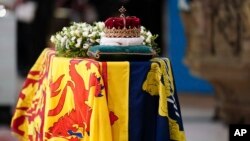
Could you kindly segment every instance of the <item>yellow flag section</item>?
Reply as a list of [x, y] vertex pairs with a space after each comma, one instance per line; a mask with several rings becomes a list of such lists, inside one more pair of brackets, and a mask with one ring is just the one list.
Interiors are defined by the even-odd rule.
[[46, 96], [45, 92], [49, 92], [48, 85], [48, 81], [47, 76], [49, 68], [50, 57], [53, 56], [53, 52], [52, 54], [49, 49], [45, 49], [40, 56], [34, 65], [31, 69], [24, 83], [17, 102], [16, 109], [13, 115], [11, 124], [12, 132], [17, 136], [20, 141], [26, 141], [39, 140], [37, 139], [43, 140], [43, 130], [44, 116]]
[[45, 49], [38, 59], [37, 61], [30, 71], [28, 76], [24, 84], [17, 103], [16, 110], [13, 116], [11, 126], [13, 133], [15, 133], [20, 141], [112, 141], [112, 131], [110, 122], [111, 116], [115, 122], [117, 118], [114, 113], [109, 112], [103, 78], [100, 73], [101, 73], [102, 63], [88, 59], [75, 59], [55, 57], [55, 52], [50, 49]]
[[52, 82], [50, 86], [51, 90], [51, 95], [47, 99], [46, 110], [47, 116], [44, 127], [45, 129], [45, 135], [48, 140], [52, 140], [87, 141], [112, 141], [111, 126], [109, 116], [109, 111], [107, 105], [107, 99], [104, 87], [103, 79], [100, 73], [101, 64], [93, 60], [87, 59], [71, 59], [56, 57], [52, 61], [51, 80]]
[[[108, 91], [107, 98], [109, 110], [114, 113], [117, 117], [117, 119], [113, 122], [112, 129], [112, 133], [113, 141], [128, 141], [128, 117], [129, 113], [128, 109], [129, 87], [129, 62], [108, 62], [107, 65], [107, 75]], [[111, 115], [111, 124], [113, 119]]]

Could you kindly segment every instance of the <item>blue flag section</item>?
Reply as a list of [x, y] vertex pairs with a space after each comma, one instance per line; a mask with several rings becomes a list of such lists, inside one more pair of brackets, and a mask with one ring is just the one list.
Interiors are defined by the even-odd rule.
[[178, 99], [173, 79], [170, 63], [168, 59], [154, 59], [150, 62], [131, 62], [130, 65], [129, 97], [129, 141], [169, 141], [173, 140], [178, 141], [184, 141], [185, 139], [184, 131]]
[[158, 97], [154, 97], [150, 95], [143, 91], [141, 86], [142, 86], [145, 79], [150, 68], [150, 62], [147, 62], [147, 64], [140, 62], [132, 62], [134, 63], [130, 63], [130, 70], [129, 101], [129, 141], [154, 141], [156, 136], [156, 130], [155, 130], [157, 122], [156, 119], [157, 119], [158, 101]]

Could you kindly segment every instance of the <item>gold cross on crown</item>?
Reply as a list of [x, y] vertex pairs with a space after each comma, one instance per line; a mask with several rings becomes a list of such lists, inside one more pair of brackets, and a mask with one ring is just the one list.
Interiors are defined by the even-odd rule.
[[125, 10], [124, 6], [122, 6], [119, 10], [120, 14], [121, 12], [120, 17], [125, 17], [126, 8]]

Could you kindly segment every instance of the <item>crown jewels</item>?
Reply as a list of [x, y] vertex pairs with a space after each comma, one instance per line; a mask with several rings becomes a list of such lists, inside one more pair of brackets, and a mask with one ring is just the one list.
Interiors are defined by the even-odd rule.
[[119, 10], [120, 13], [120, 17], [112, 17], [108, 18], [105, 22], [105, 27], [104, 32], [106, 37], [111, 37], [120, 38], [125, 37], [123, 38], [134, 37], [139, 37], [140, 35], [140, 28], [141, 24], [140, 23], [140, 19], [134, 16], [125, 16], [126, 9], [122, 6]]

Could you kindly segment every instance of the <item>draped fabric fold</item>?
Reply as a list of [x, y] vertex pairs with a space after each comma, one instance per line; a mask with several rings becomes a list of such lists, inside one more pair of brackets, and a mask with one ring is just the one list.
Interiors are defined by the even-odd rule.
[[170, 65], [169, 60], [163, 58], [145, 62], [101, 62], [90, 59], [56, 57], [53, 49], [45, 49], [40, 56], [30, 71], [20, 92], [16, 107], [12, 120], [11, 127], [13, 132], [20, 140], [24, 141], [28, 140], [33, 141], [45, 141], [49, 140], [58, 141], [128, 141], [158, 141], [173, 140], [184, 141], [185, 137], [177, 94], [175, 88]]

